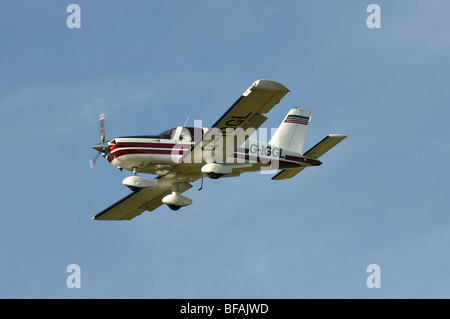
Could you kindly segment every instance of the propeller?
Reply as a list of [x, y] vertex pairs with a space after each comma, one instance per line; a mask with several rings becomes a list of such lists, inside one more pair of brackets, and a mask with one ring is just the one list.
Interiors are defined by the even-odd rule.
[[91, 170], [94, 166], [100, 154], [107, 154], [109, 151], [108, 142], [105, 142], [105, 135], [104, 120], [105, 116], [106, 115], [102, 114], [99, 116], [100, 128], [100, 139], [101, 143], [99, 143], [91, 147], [94, 149], [98, 152], [96, 156], [91, 159], [90, 162]]

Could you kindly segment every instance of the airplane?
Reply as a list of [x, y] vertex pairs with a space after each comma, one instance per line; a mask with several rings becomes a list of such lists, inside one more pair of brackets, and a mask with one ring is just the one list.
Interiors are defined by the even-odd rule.
[[[131, 193], [92, 217], [95, 220], [130, 220], [146, 211], [151, 212], [164, 204], [174, 211], [192, 204], [193, 200], [181, 194], [192, 188], [192, 183], [201, 179], [200, 191], [203, 187], [203, 177], [214, 179], [229, 177], [236, 177], [243, 173], [267, 170], [279, 170], [271, 179], [276, 181], [290, 179], [306, 168], [321, 165], [319, 158], [347, 137], [343, 134], [331, 134], [327, 136], [306, 152], [302, 153], [307, 128], [311, 118], [311, 111], [294, 108], [290, 109], [268, 143], [250, 138], [268, 117], [264, 116], [290, 91], [283, 85], [274, 81], [262, 79], [254, 82], [238, 99], [210, 128], [202, 127], [175, 127], [156, 135], [123, 136], [106, 141], [105, 137], [104, 114], [100, 115], [100, 143], [91, 147], [99, 153], [91, 161], [91, 169], [101, 153], [114, 167], [133, 173], [121, 182], [131, 189]], [[154, 179], [137, 175], [148, 174], [157, 175]]]

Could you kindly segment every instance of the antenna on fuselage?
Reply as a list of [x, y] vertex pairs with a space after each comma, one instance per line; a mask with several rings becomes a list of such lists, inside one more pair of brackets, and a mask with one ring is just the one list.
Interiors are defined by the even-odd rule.
[[183, 126], [184, 127], [186, 127], [187, 122], [188, 124], [189, 117], [190, 116], [188, 116]]

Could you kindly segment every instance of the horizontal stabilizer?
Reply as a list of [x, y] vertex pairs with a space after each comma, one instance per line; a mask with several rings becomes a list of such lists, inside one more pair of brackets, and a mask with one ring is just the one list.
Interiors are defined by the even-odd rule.
[[[303, 155], [306, 157], [317, 159], [323, 155], [349, 135], [335, 134], [330, 134], [318, 143], [305, 153]], [[292, 178], [304, 169], [304, 167], [300, 167], [302, 168], [286, 169], [282, 170], [271, 179], [273, 180], [282, 180]]]
[[271, 179], [273, 180], [281, 180], [288, 179], [293, 177], [303, 170], [306, 167], [302, 167], [300, 168], [288, 169], [284, 169], [282, 170]]
[[330, 134], [310, 149], [305, 153], [303, 155], [306, 157], [317, 159], [323, 155], [331, 149], [348, 136], [349, 135], [335, 134]]

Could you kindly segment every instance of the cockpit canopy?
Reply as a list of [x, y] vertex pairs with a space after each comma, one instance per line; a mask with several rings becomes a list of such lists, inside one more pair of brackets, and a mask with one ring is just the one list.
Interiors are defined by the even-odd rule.
[[186, 127], [179, 127], [177, 128], [173, 128], [163, 132], [159, 135], [161, 139], [173, 139], [185, 142], [195, 142], [199, 140], [203, 137], [203, 133], [204, 133], [202, 128]]
[[172, 129], [167, 130], [163, 132], [158, 135], [160, 137], [158, 138], [165, 139], [171, 139], [173, 138], [176, 131], [176, 128], [172, 128]]
[[195, 142], [202, 138], [204, 132], [202, 128], [186, 127], [176, 127], [165, 131], [157, 135], [149, 135], [129, 136], [125, 136], [120, 138], [137, 138], [156, 139], [173, 140], [187, 142]]

